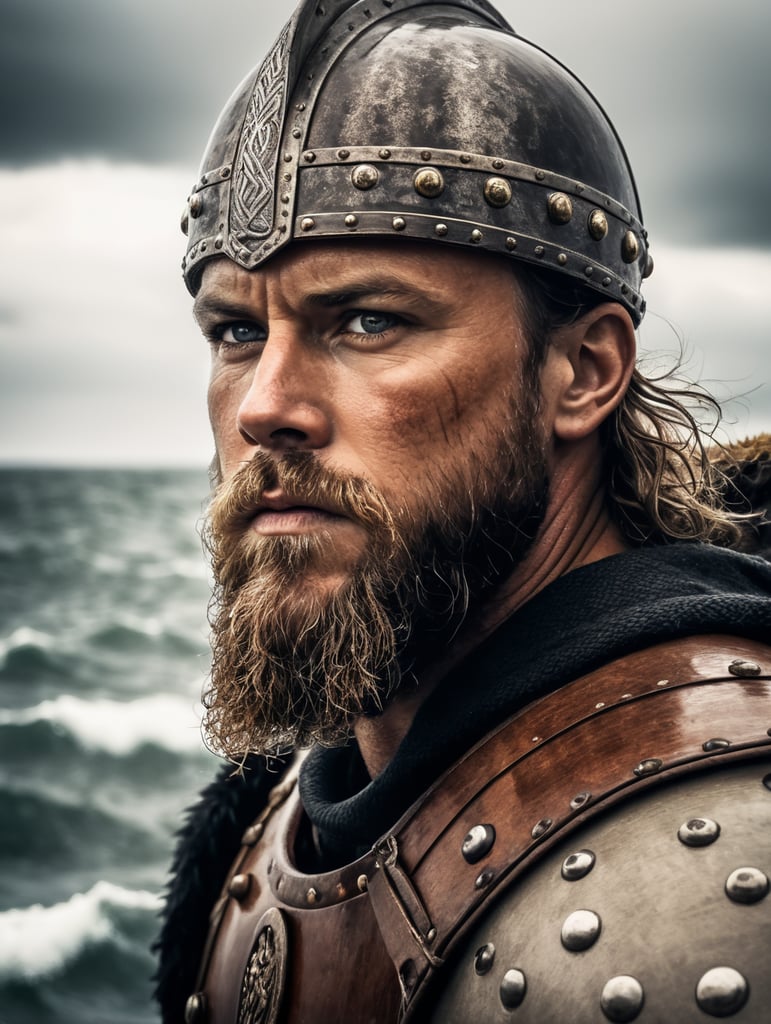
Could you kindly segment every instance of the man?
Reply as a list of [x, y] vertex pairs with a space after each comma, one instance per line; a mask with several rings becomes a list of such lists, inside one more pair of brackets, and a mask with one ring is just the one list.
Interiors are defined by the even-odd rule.
[[182, 834], [162, 938], [159, 996], [167, 1021], [684, 1021], [736, 1014], [757, 1022], [767, 1013], [771, 794], [769, 565], [725, 549], [741, 541], [741, 522], [720, 503], [720, 484], [685, 408], [635, 370], [635, 329], [645, 310], [639, 286], [653, 268], [631, 171], [614, 130], [585, 88], [546, 53], [518, 39], [486, 1], [304, 0], [267, 58], [235, 94], [217, 123], [184, 219], [190, 242], [183, 267], [200, 325], [212, 348], [210, 411], [216, 444], [215, 489], [207, 533], [216, 581], [211, 685], [205, 697], [208, 740], [233, 762], [209, 789]]

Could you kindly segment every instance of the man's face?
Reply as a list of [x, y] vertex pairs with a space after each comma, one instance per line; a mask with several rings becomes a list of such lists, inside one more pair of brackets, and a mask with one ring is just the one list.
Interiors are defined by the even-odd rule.
[[524, 382], [529, 347], [523, 335], [520, 298], [513, 274], [504, 260], [431, 246], [311, 244], [296, 246], [257, 272], [247, 272], [223, 258], [206, 267], [195, 313], [213, 349], [209, 402], [221, 483], [212, 511], [209, 534], [219, 601], [210, 702], [213, 734], [230, 753], [294, 738], [329, 738], [347, 727], [353, 715], [378, 708], [386, 693], [448, 641], [471, 606], [508, 574], [533, 535], [545, 501], [545, 460], [534, 382]]

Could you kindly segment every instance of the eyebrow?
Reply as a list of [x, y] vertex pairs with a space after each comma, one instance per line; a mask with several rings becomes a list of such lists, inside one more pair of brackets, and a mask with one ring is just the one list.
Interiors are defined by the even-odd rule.
[[[446, 303], [436, 299], [421, 289], [417, 289], [407, 284], [403, 285], [392, 277], [375, 277], [349, 286], [325, 291], [312, 292], [302, 297], [302, 304], [321, 309], [331, 309], [355, 305], [363, 301], [376, 298], [381, 301], [400, 301], [412, 306], [420, 305], [427, 313], [437, 314], [446, 308]], [[209, 315], [224, 316], [235, 319], [254, 320], [257, 314], [251, 305], [232, 301], [215, 293], [198, 297], [194, 301], [193, 314], [197, 322]]]

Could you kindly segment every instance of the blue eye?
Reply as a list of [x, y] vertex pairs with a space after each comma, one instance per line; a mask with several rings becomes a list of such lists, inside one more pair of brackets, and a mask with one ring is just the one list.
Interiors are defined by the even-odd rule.
[[227, 343], [236, 344], [246, 344], [265, 340], [266, 334], [265, 329], [256, 324], [247, 322], [238, 322], [227, 325], [222, 331], [220, 335], [220, 340]]
[[402, 322], [400, 317], [389, 313], [372, 311], [374, 312], [362, 312], [354, 314], [345, 323], [345, 329], [356, 334], [381, 334], [393, 328]]

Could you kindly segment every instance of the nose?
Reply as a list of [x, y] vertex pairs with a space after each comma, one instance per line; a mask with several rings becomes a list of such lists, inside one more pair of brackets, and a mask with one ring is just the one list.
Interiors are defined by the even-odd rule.
[[237, 411], [237, 425], [240, 435], [248, 444], [276, 451], [295, 449], [317, 449], [329, 444], [332, 432], [330, 412], [326, 405], [324, 382], [325, 376], [315, 359], [309, 357], [302, 344], [285, 336], [270, 336], [265, 344], [246, 393]]

